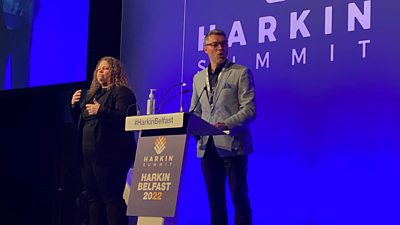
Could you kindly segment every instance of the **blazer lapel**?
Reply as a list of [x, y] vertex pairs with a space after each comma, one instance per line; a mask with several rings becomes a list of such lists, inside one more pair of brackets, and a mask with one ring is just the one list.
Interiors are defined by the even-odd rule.
[[219, 97], [223, 87], [225, 85], [226, 81], [230, 75], [231, 71], [228, 69], [232, 62], [228, 61], [225, 67], [224, 67], [219, 75], [219, 76], [216, 89], [214, 95], [213, 103], [212, 106], [212, 110], [215, 106], [217, 101], [218, 101], [218, 97]]
[[[201, 81], [199, 82], [197, 86], [198, 90], [204, 91], [203, 90], [203, 88], [207, 87], [207, 91], [206, 89], [204, 94], [203, 92], [203, 96], [201, 97], [200, 102], [203, 108], [204, 107], [208, 107], [206, 108], [210, 109], [209, 96], [210, 93], [209, 93], [208, 89], [209, 85], [207, 85], [208, 79], [207, 80], [208, 74], [208, 73], [207, 70], [202, 78], [201, 76]], [[201, 99], [204, 99], [202, 98], [206, 99], [206, 104], [203, 104], [203, 101]]]
[[[96, 99], [102, 106], [107, 100], [110, 94], [114, 88], [115, 87], [111, 87], [111, 89], [106, 92], [100, 99]], [[81, 108], [84, 109], [85, 109], [85, 105], [92, 100], [95, 94], [96, 93], [90, 93], [92, 94], [88, 94], [85, 96], [85, 100], [81, 102]]]
[[87, 91], [87, 93], [84, 97], [84, 100], [80, 102], [80, 106], [82, 110], [86, 108], [85, 106], [93, 97], [95, 93], [90, 93], [90, 95]]
[[100, 100], [97, 101], [102, 105], [104, 105], [107, 101], [107, 100], [109, 97], [115, 86], [113, 86], [104, 94], [105, 95], [101, 97]]

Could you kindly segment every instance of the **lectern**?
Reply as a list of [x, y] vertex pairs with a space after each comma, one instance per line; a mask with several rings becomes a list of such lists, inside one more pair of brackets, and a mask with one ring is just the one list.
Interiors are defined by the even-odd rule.
[[164, 218], [171, 218], [175, 217], [182, 167], [188, 145], [190, 135], [206, 136], [211, 135], [225, 135], [225, 132], [219, 130], [207, 122], [196, 116], [188, 113], [173, 113], [169, 114], [162, 114], [126, 117], [125, 131], [141, 131], [138, 142], [131, 186], [128, 204], [127, 215], [134, 216], [138, 216], [138, 225], [164, 225]]

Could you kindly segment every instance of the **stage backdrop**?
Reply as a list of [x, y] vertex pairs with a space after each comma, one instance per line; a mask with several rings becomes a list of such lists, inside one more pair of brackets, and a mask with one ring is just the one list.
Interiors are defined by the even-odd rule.
[[[251, 127], [253, 132], [255, 151], [249, 158], [249, 185], [255, 225], [285, 225], [290, 224], [309, 225], [400, 224], [398, 213], [400, 209], [400, 131], [400, 61], [398, 55], [400, 48], [399, 2], [394, 0], [383, 1], [343, 0], [318, 0], [300, 1], [290, 0], [214, 1], [210, 0], [194, 1], [124, 1], [122, 32], [121, 58], [126, 65], [142, 111], [150, 88], [157, 88], [156, 97], [159, 102], [166, 90], [175, 83], [187, 82], [190, 93], [174, 99], [162, 107], [162, 112], [177, 112], [182, 104], [186, 112], [189, 106], [192, 80], [195, 73], [208, 65], [207, 55], [202, 51], [203, 37], [213, 27], [224, 29], [229, 37], [229, 58], [237, 63], [248, 66], [254, 74], [256, 87], [257, 117]], [[194, 138], [190, 146], [184, 171], [178, 217], [178, 224], [209, 224], [209, 210], [199, 160], [195, 158]], [[228, 191], [227, 196], [232, 225], [233, 210]], [[182, 90], [178, 87], [169, 92], [167, 100]]]
[[[29, 85], [25, 88], [36, 87], [85, 81], [86, 79], [89, 16], [89, 0], [54, 1], [50, 0], [28, 0], [24, 4], [34, 4], [33, 10], [31, 47], [27, 50], [22, 42], [19, 50], [30, 56], [30, 65], [19, 65], [28, 67]], [[0, 86], [0, 91], [12, 89], [11, 84], [11, 59], [9, 59], [6, 69], [5, 83], [4, 87]]]

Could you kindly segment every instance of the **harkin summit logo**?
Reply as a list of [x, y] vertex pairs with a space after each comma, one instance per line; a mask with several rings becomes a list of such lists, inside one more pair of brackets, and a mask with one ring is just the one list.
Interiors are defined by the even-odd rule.
[[143, 167], [171, 167], [173, 163], [174, 159], [174, 155], [166, 155], [165, 153], [169, 151], [165, 151], [167, 146], [167, 138], [164, 136], [159, 136], [161, 137], [156, 137], [154, 141], [154, 150], [156, 154], [154, 156], [154, 153], [149, 153], [149, 155], [145, 155], [143, 158]]
[[166, 137], [162, 136], [161, 137], [157, 137], [155, 140], [154, 148], [155, 152], [159, 155], [160, 154], [165, 150], [167, 141]]
[[[230, 55], [233, 62], [242, 58], [249, 59], [249, 54], [254, 54], [252, 70], [269, 69], [274, 57], [278, 59], [286, 58], [286, 64], [294, 67], [303, 65], [316, 63], [315, 58], [321, 58], [328, 62], [333, 62], [341, 57], [351, 55], [363, 60], [368, 59], [367, 50], [373, 43], [369, 36], [372, 28], [372, 0], [349, 0], [345, 1], [336, 1], [329, 4], [322, 3], [314, 4], [312, 8], [307, 8], [308, 1], [301, 1], [301, 6], [292, 0], [293, 7], [287, 8], [280, 8], [272, 14], [268, 11], [256, 10], [258, 14], [250, 14], [238, 21], [235, 16], [228, 17], [232, 21], [211, 21], [206, 24], [199, 25], [198, 29], [197, 50], [201, 53], [204, 49], [204, 38], [208, 31], [224, 25], [227, 35], [228, 47], [235, 47], [235, 53]], [[289, 0], [265, 0], [266, 7], [279, 7], [278, 3], [290, 4]], [[199, 59], [197, 66], [200, 72], [208, 66], [206, 59]], [[336, 50], [338, 45], [340, 49], [347, 48], [355, 54], [344, 53]], [[316, 50], [312, 44], [317, 43], [321, 46]], [[284, 48], [277, 47], [280, 43]], [[284, 30], [289, 32], [277, 32]], [[348, 35], [342, 32], [347, 31]], [[268, 46], [275, 46], [273, 49]]]

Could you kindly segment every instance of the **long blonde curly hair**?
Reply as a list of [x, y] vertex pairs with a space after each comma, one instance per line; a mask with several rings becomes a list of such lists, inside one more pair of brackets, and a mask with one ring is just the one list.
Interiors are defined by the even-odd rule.
[[90, 87], [89, 92], [90, 94], [94, 94], [101, 86], [97, 79], [97, 75], [98, 68], [101, 62], [106, 60], [110, 67], [111, 72], [110, 83], [109, 87], [107, 88], [110, 88], [114, 86], [125, 86], [129, 88], [129, 84], [127, 76], [126, 71], [122, 63], [117, 59], [113, 57], [109, 56], [104, 56], [106, 57], [103, 57], [99, 60], [93, 73], [93, 78]]

